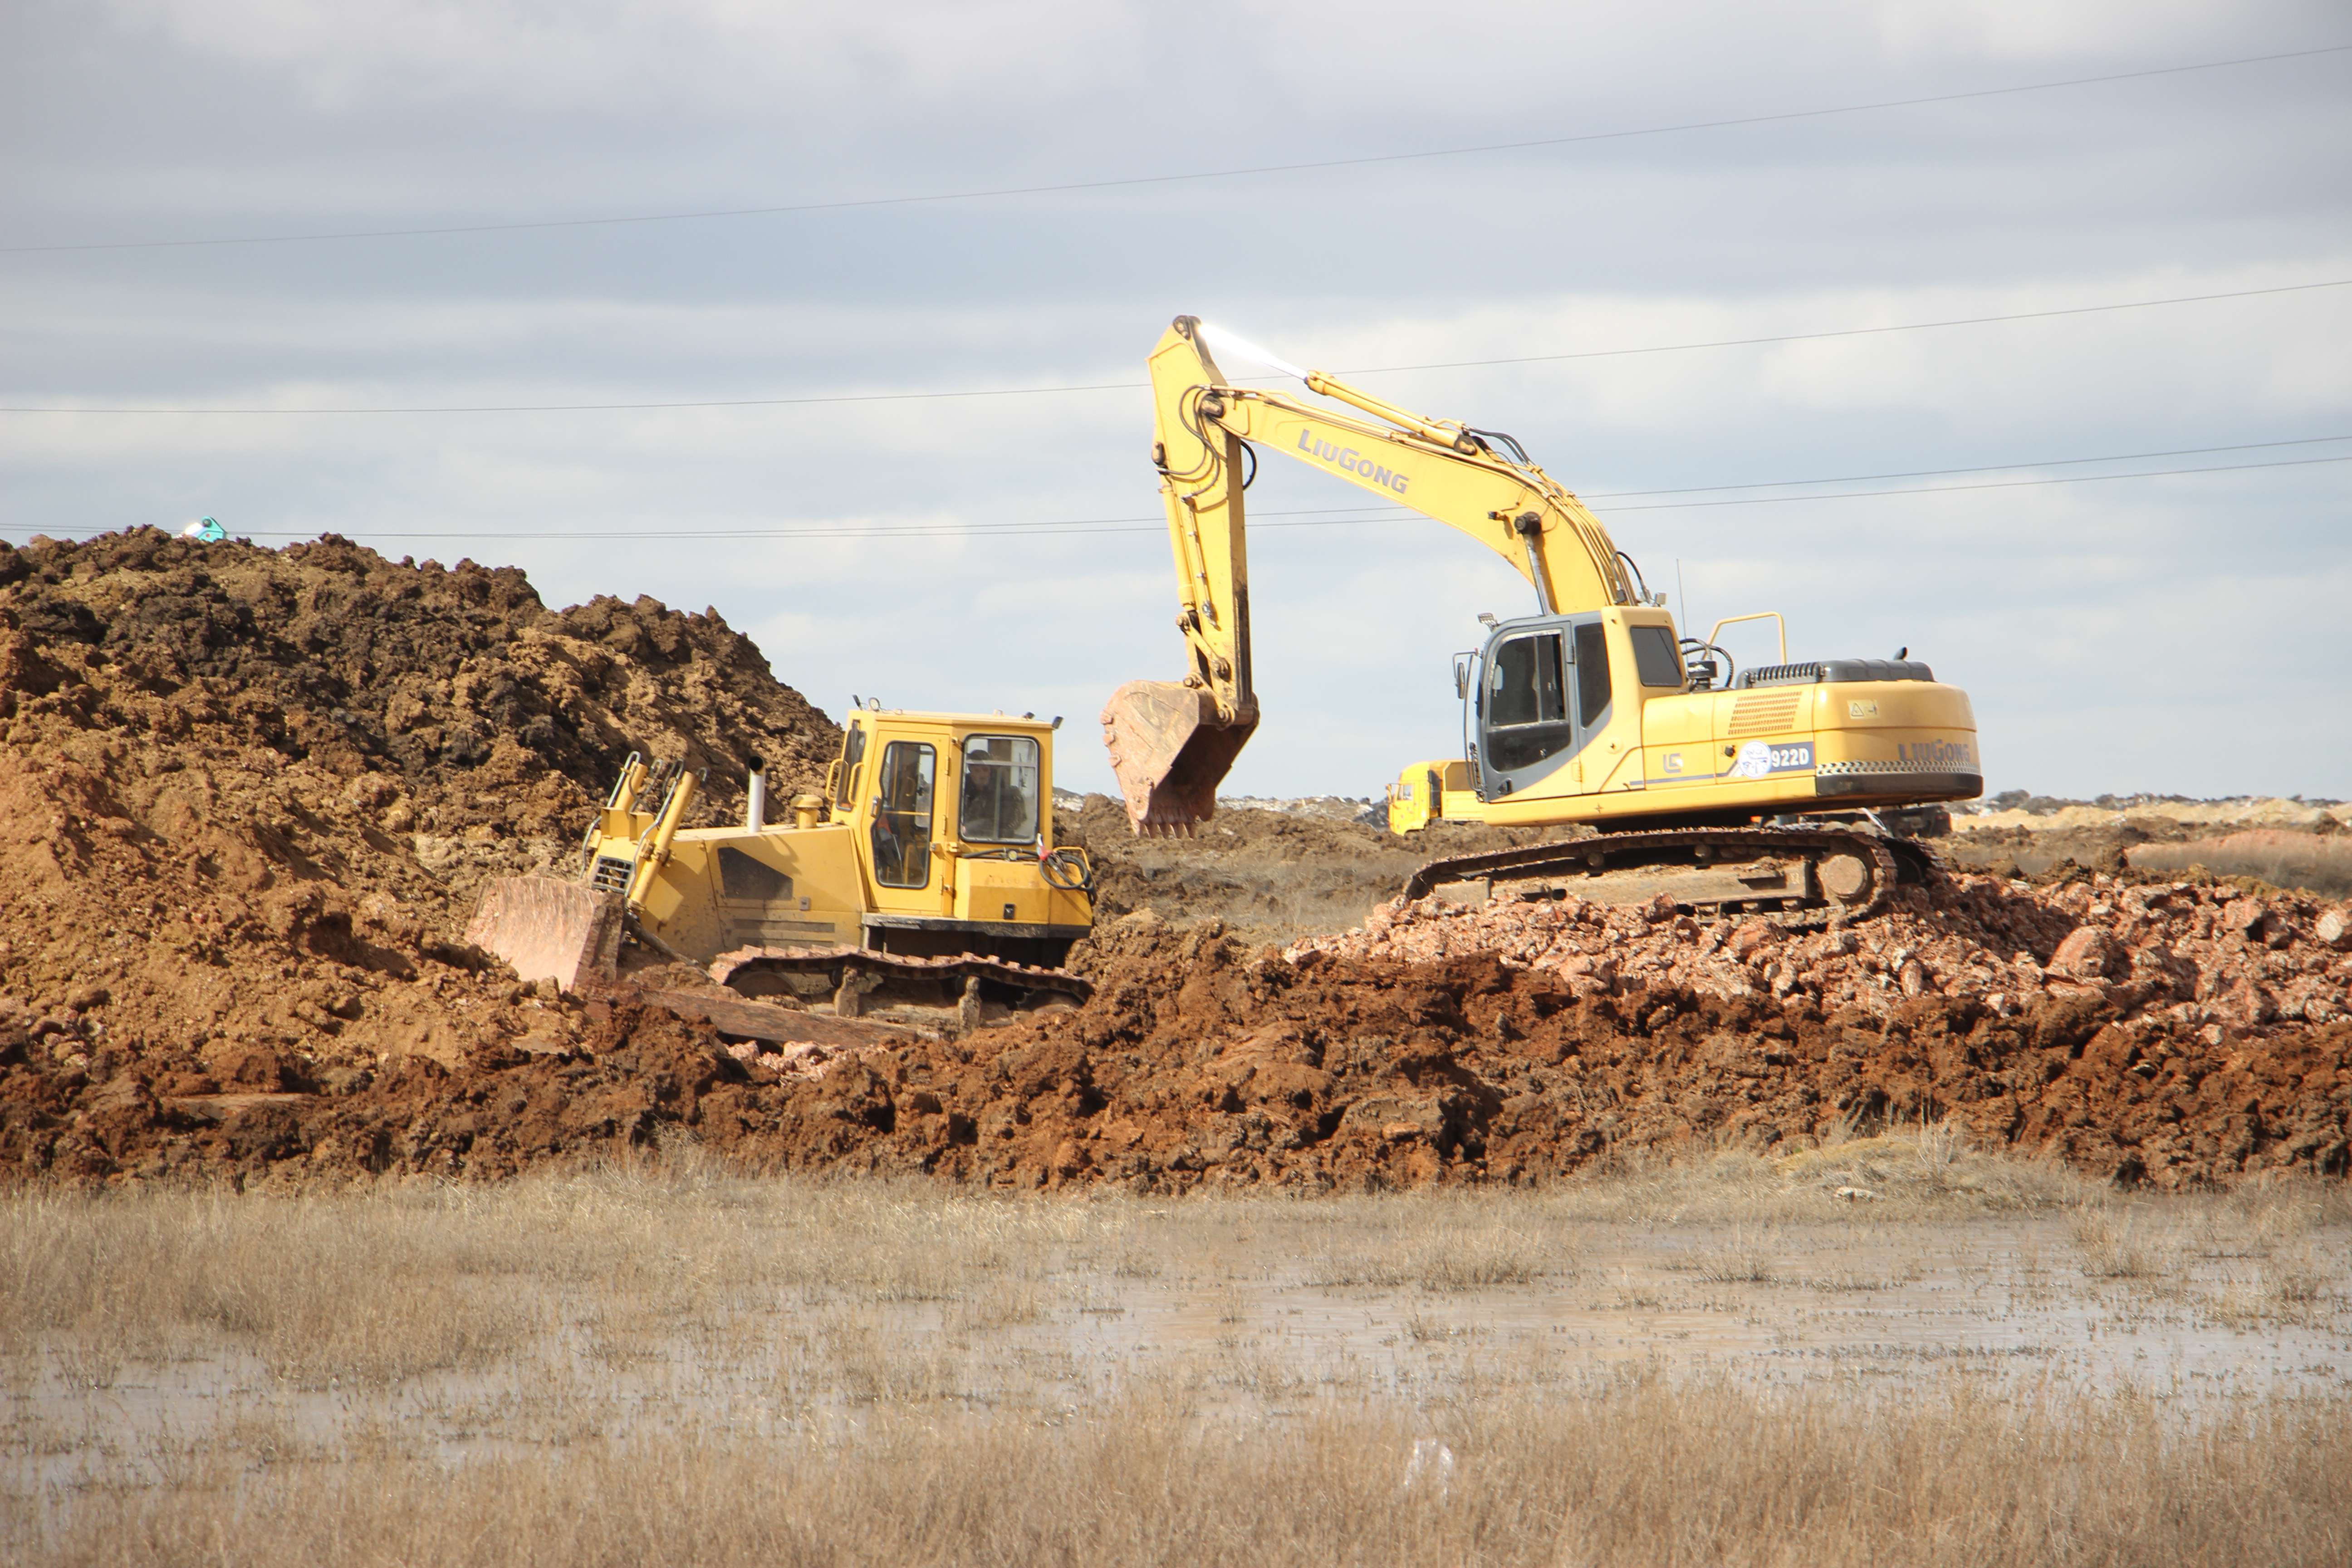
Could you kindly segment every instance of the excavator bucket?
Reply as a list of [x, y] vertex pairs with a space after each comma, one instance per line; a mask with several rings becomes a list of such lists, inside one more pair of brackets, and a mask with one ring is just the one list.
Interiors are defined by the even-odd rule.
[[466, 941], [507, 961], [524, 981], [550, 978], [564, 990], [578, 990], [587, 981], [614, 977], [623, 924], [622, 895], [577, 883], [540, 877], [500, 878], [488, 886], [466, 931]]
[[1102, 713], [1106, 746], [1125, 798], [1132, 829], [1139, 835], [1182, 835], [1213, 816], [1217, 787], [1256, 726], [1254, 702], [1244, 719], [1222, 721], [1214, 699], [1205, 690], [1174, 682], [1131, 681], [1116, 689]]

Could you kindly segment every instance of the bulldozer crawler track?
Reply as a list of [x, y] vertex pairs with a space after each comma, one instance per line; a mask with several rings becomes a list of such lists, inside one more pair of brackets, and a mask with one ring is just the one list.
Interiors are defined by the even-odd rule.
[[1694, 911], [1757, 918], [1800, 929], [1825, 924], [1832, 918], [1860, 921], [1885, 911], [1897, 885], [1935, 881], [1943, 874], [1934, 852], [1917, 842], [1832, 828], [1716, 828], [1666, 829], [1611, 834], [1433, 861], [1417, 869], [1404, 885], [1404, 899], [1422, 899], [1444, 882], [1484, 879], [1493, 885], [1656, 867], [1675, 868], [1698, 864], [1697, 850], [1704, 847], [1714, 861], [1738, 855], [1800, 857], [1817, 864], [1833, 855], [1853, 855], [1869, 868], [1869, 885], [1849, 901], [1764, 894], [1737, 902], [1783, 906], [1726, 910], [1719, 906], [1698, 906]]
[[970, 954], [930, 958], [888, 953], [861, 947], [834, 946], [819, 948], [745, 947], [722, 954], [711, 963], [709, 972], [716, 982], [732, 988], [735, 976], [760, 973], [832, 974], [842, 969], [856, 969], [870, 975], [943, 984], [974, 977], [1030, 992], [1054, 993], [1082, 1004], [1092, 994], [1092, 983], [1070, 972]]

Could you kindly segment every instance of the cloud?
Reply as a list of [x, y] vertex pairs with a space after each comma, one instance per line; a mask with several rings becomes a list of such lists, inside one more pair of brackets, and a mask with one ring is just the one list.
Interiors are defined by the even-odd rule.
[[[1131, 381], [1170, 316], [1197, 310], [1307, 363], [1341, 369], [1753, 336], [2352, 277], [2344, 62], [2308, 62], [1953, 106], [1488, 156], [811, 216], [348, 244], [0, 259], [0, 376], [9, 401], [307, 405], [625, 402]], [[194, 5], [28, 10], [0, 75], [16, 105], [0, 183], [23, 242], [114, 234], [278, 232], [879, 195], [1318, 159], [1853, 101], [2325, 41], [2315, 7], [1917, 7], [1200, 6], [1182, 16], [1136, 5], [871, 7]], [[897, 702], [1065, 713], [1065, 777], [1107, 786], [1092, 716], [1118, 681], [1173, 674], [1181, 658], [1139, 391], [733, 409], [285, 419], [0, 416], [0, 535], [83, 532], [210, 513], [245, 531], [341, 531], [399, 554], [517, 562], [556, 603], [608, 592], [717, 607], [760, 639], [778, 674], [837, 710], [852, 689]], [[1798, 654], [1919, 652], [1973, 694], [1999, 784], [2326, 791], [2352, 767], [2352, 713], [2319, 683], [2352, 554], [2340, 467], [1670, 511], [1654, 497], [1594, 501], [1658, 588], [1681, 577], [1700, 616], [1781, 608]], [[1963, 466], [2352, 432], [2351, 290], [1863, 339], [1366, 376], [1383, 397], [1518, 435], [1559, 479], [1589, 493]], [[1448, 657], [1475, 640], [1475, 614], [1525, 609], [1525, 584], [1446, 529], [1392, 521], [1253, 534], [1262, 727], [1233, 780], [1253, 792], [1370, 794], [1407, 763], [1459, 746]], [[1264, 525], [1359, 496], [1272, 457], [1251, 499]], [[688, 537], [783, 527], [840, 531], [790, 539]], [[1077, 519], [1087, 531], [991, 532]]]

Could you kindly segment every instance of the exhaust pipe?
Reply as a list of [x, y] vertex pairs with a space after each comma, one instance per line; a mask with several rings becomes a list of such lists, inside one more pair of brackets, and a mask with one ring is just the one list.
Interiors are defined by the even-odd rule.
[[763, 759], [754, 756], [750, 759], [750, 771], [747, 784], [747, 798], [745, 826], [748, 830], [757, 832], [764, 828], [766, 815], [766, 785]]

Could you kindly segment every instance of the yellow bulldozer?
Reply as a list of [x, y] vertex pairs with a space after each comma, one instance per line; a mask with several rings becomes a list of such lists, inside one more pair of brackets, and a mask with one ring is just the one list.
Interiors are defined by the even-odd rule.
[[[1906, 649], [1893, 658], [1790, 660], [1784, 623], [1776, 611], [1731, 618], [1782, 625], [1778, 662], [1737, 672], [1717, 638], [1680, 636], [1661, 595], [1576, 496], [1549, 478], [1516, 439], [1454, 421], [1431, 419], [1390, 404], [1327, 374], [1300, 368], [1192, 316], [1176, 319], [1149, 359], [1156, 418], [1153, 455], [1179, 581], [1179, 621], [1192, 668], [1181, 682], [1133, 681], [1115, 691], [1101, 718], [1137, 833], [1187, 832], [1214, 812], [1215, 788], [1260, 721], [1252, 681], [1244, 492], [1260, 454], [1281, 455], [1419, 511], [1501, 554], [1536, 591], [1533, 615], [1485, 617], [1482, 647], [1455, 657], [1455, 693], [1465, 703], [1462, 755], [1409, 764], [1387, 792], [1391, 829], [1411, 834], [1434, 820], [1585, 826], [1595, 835], [1427, 865], [1408, 882], [1408, 896], [1451, 885], [1487, 897], [1507, 883], [1525, 897], [1569, 891], [1601, 902], [1652, 901], [1663, 893], [1687, 912], [1760, 915], [1806, 922], [1883, 908], [1899, 883], [1932, 875], [1933, 855], [1902, 828], [1937, 803], [1972, 798], [1982, 792], [1975, 720], [1966, 693], [1941, 682]], [[1211, 342], [1300, 383], [1328, 403], [1229, 382]]]
[[746, 785], [747, 816], [740, 826], [684, 827], [699, 780], [679, 765], [630, 757], [584, 836], [574, 878], [505, 878], [488, 888], [467, 931], [468, 940], [509, 961], [522, 977], [575, 989], [619, 973], [625, 942], [639, 943], [653, 959], [691, 963], [744, 996], [785, 998], [843, 1016], [950, 1015], [966, 1025], [1084, 1001], [1088, 984], [1060, 966], [1093, 921], [1094, 872], [1083, 850], [1054, 842], [1051, 748], [1059, 719], [893, 710], [869, 702], [850, 712], [824, 793], [792, 799], [789, 822], [768, 823], [765, 772], [755, 760]]

